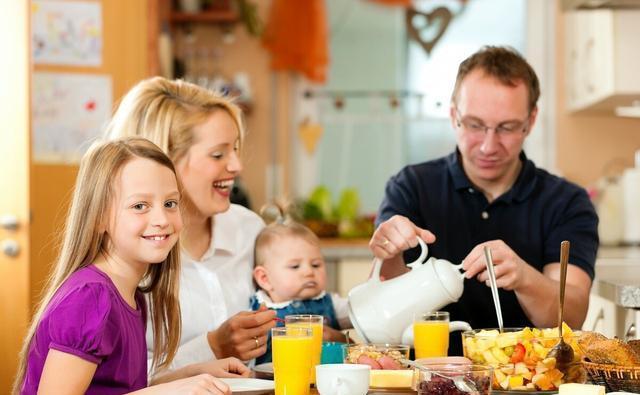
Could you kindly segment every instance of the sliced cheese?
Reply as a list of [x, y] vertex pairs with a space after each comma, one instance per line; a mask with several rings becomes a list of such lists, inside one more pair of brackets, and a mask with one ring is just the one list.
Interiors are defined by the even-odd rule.
[[383, 388], [409, 388], [412, 386], [413, 376], [413, 370], [409, 369], [401, 370], [383, 370], [375, 369], [370, 371], [370, 387]]
[[596, 385], [587, 384], [569, 383], [561, 384], [559, 388], [559, 395], [605, 395], [605, 387]]

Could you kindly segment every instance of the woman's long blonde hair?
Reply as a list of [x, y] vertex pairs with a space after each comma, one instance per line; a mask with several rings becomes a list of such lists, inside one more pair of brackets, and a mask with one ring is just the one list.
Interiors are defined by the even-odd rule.
[[[103, 225], [114, 196], [114, 180], [125, 164], [135, 158], [143, 158], [148, 159], [168, 168], [176, 175], [172, 161], [153, 143], [144, 138], [124, 138], [106, 142], [99, 142], [94, 144], [82, 158], [72, 201], [63, 233], [63, 240], [54, 270], [50, 275], [48, 282], [29, 329], [22, 348], [18, 370], [13, 391], [18, 394], [24, 380], [29, 350], [43, 313], [60, 286], [76, 271], [92, 264], [98, 255], [104, 250], [107, 235]], [[180, 271], [180, 254], [179, 243], [176, 243], [162, 263], [150, 265], [138, 290], [149, 294], [150, 314], [154, 333], [153, 356], [152, 366], [161, 368], [169, 365], [177, 351], [181, 328], [180, 311], [178, 297], [178, 278]]]
[[231, 116], [239, 131], [239, 142], [241, 148], [244, 137], [244, 125], [240, 108], [227, 98], [194, 84], [179, 80], [169, 80], [162, 77], [153, 77], [140, 82], [135, 86], [124, 96], [106, 129], [106, 138], [115, 138], [129, 136], [139, 136], [147, 138], [159, 146], [175, 163], [183, 157], [194, 142], [193, 128], [206, 121], [208, 117], [216, 111], [225, 111]]

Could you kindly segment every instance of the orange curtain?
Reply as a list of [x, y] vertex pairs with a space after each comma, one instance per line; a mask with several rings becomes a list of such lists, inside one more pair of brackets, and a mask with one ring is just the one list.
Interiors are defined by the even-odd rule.
[[271, 54], [271, 68], [275, 70], [293, 70], [301, 73], [314, 82], [322, 83], [326, 81], [329, 60], [328, 49], [328, 30], [325, 0], [274, 0], [271, 6], [270, 14], [264, 34], [263, 44]]

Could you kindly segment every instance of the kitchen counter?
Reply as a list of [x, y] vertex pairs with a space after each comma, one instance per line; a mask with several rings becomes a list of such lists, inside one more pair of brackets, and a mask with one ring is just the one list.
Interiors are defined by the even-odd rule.
[[358, 238], [354, 239], [348, 238], [320, 238], [320, 242], [321, 252], [327, 261], [339, 261], [345, 259], [358, 259], [369, 260], [373, 259], [373, 255], [368, 246], [369, 238]]
[[596, 263], [596, 274], [593, 292], [621, 307], [628, 308], [640, 308], [640, 247], [601, 247], [599, 251]]

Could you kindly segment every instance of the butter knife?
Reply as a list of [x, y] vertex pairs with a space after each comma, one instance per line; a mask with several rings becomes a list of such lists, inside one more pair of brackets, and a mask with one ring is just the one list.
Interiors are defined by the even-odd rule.
[[486, 265], [490, 283], [492, 295], [495, 307], [500, 333], [502, 333], [504, 329], [503, 322], [503, 318], [501, 310], [501, 306], [499, 298], [498, 290], [492, 257], [491, 251], [488, 246], [484, 246], [484, 250]]

